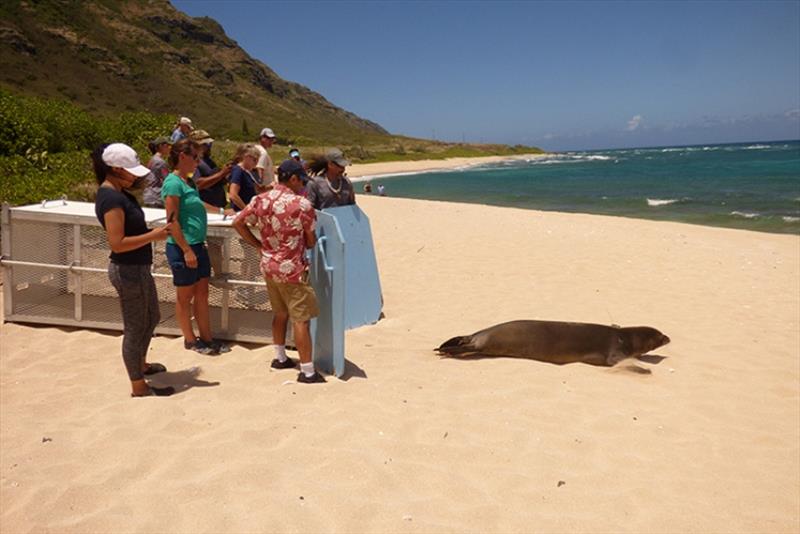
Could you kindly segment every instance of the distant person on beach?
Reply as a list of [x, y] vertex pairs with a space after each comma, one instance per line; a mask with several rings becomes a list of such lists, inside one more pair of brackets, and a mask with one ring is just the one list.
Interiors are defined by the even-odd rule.
[[307, 170], [308, 165], [306, 161], [302, 159], [299, 149], [293, 147], [289, 152], [289, 158], [293, 159], [299, 163], [303, 166], [304, 170]]
[[363, 187], [364, 194], [365, 193], [370, 194], [372, 191], [372, 187], [370, 182], [366, 182]]
[[171, 142], [168, 137], [161, 136], [148, 143], [148, 148], [152, 155], [151, 159], [148, 161], [147, 166], [150, 172], [145, 178], [145, 185], [143, 193], [143, 201], [146, 207], [163, 208], [164, 206], [161, 197], [161, 188], [164, 180], [169, 173], [169, 167], [167, 161], [171, 147]]
[[344, 174], [349, 161], [345, 159], [341, 150], [335, 148], [330, 150], [323, 156], [313, 158], [309, 165], [309, 170], [313, 177], [307, 184], [307, 197], [315, 209], [321, 210], [325, 208], [355, 204], [355, 193], [352, 183]]
[[100, 145], [92, 154], [93, 165], [98, 185], [94, 211], [105, 231], [111, 250], [108, 276], [119, 297], [121, 307], [123, 324], [122, 356], [131, 384], [133, 398], [150, 395], [168, 396], [174, 393], [174, 387], [160, 388], [148, 385], [145, 376], [167, 371], [163, 364], [146, 362], [149, 345], [154, 331], [160, 320], [159, 303], [155, 284], [151, 274], [152, 254], [151, 242], [166, 239], [170, 232], [171, 223], [152, 230], [148, 229], [142, 209], [134, 197], [128, 191], [136, 181], [150, 173], [149, 169], [141, 165], [135, 151], [127, 145], [116, 143]]
[[277, 138], [274, 133], [270, 128], [266, 127], [261, 130], [258, 142], [256, 146], [259, 152], [259, 157], [256, 166], [256, 168], [262, 183], [267, 187], [271, 187], [275, 180], [274, 166], [267, 149], [271, 148]]
[[[191, 178], [198, 165], [199, 155], [198, 145], [187, 138], [174, 144], [170, 154], [170, 161], [173, 171], [165, 180], [162, 189], [162, 197], [165, 202], [168, 220], [173, 222], [170, 236], [167, 240], [166, 253], [173, 276], [173, 283], [176, 288], [176, 314], [184, 339], [184, 348], [207, 355], [230, 351], [227, 345], [212, 338], [211, 334], [208, 298], [209, 294], [210, 260], [205, 244], [207, 229], [207, 213], [218, 213], [221, 208], [205, 204], [200, 198], [197, 188]], [[199, 337], [193, 333], [192, 314], [197, 322]]]
[[245, 208], [254, 196], [264, 190], [263, 184], [256, 168], [257, 163], [260, 157], [259, 146], [252, 143], [245, 143], [238, 147], [235, 159], [238, 163], [232, 167], [229, 180], [230, 184], [229, 193], [231, 206], [233, 210], [238, 212]]
[[175, 128], [171, 135], [171, 140], [173, 144], [180, 140], [187, 138], [193, 129], [193, 125], [191, 120], [187, 117], [181, 117], [176, 124]]
[[[305, 171], [300, 163], [288, 158], [278, 168], [278, 182], [273, 189], [257, 196], [237, 216], [232, 225], [244, 240], [261, 252], [260, 268], [266, 282], [269, 298], [273, 311], [272, 330], [276, 357], [271, 363], [271, 367], [277, 369], [295, 368], [297, 364], [286, 355], [285, 344], [288, 321], [292, 320], [292, 327], [300, 361], [300, 371], [297, 380], [302, 383], [321, 383], [326, 381], [313, 367], [310, 320], [319, 314], [316, 296], [308, 280], [308, 267], [304, 251], [314, 246], [316, 239], [315, 230], [316, 214], [310, 202], [297, 193], [302, 189]], [[260, 229], [260, 240], [253, 235], [247, 225], [256, 226]]]
[[226, 180], [232, 170], [233, 164], [229, 163], [220, 169], [210, 156], [214, 140], [205, 130], [194, 130], [188, 137], [198, 145], [198, 152], [200, 159], [193, 179], [199, 191], [200, 197], [204, 202], [218, 208], [225, 208], [227, 201], [225, 188]]
[[377, 192], [379, 196], [386, 196], [385, 188], [382, 184], [378, 184], [377, 188]]

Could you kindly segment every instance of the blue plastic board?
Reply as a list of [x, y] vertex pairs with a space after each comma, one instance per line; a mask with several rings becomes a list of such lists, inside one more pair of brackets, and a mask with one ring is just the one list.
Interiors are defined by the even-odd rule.
[[382, 309], [382, 297], [378, 269], [369, 220], [365, 213], [356, 205], [324, 209], [324, 213], [335, 217], [345, 241], [345, 310], [344, 329], [348, 330], [369, 324], [374, 324], [379, 320]]
[[312, 356], [316, 367], [320, 370], [338, 377], [344, 373], [345, 358], [344, 351], [345, 260], [345, 241], [334, 216], [321, 212], [317, 212], [317, 243], [313, 250], [310, 268], [310, 282], [316, 293], [320, 311], [319, 316], [311, 321], [311, 330], [313, 342]]

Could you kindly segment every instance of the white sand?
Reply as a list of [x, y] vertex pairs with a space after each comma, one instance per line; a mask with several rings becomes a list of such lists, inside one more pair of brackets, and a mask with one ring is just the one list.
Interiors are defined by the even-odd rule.
[[507, 161], [528, 160], [544, 157], [548, 154], [527, 154], [526, 155], [494, 156], [463, 158], [450, 158], [439, 160], [399, 161], [379, 163], [355, 164], [347, 167], [347, 175], [355, 182], [383, 176], [459, 169]]
[[[628, 219], [360, 196], [359, 201], [373, 223], [387, 318], [346, 334], [351, 378], [310, 386], [291, 383], [297, 372], [270, 372], [271, 347], [235, 347], [231, 353], [212, 360], [183, 350], [181, 339], [155, 338], [151, 357], [177, 372], [160, 383], [192, 383], [184, 371], [197, 364], [214, 387], [193, 387], [168, 399], [130, 399], [116, 334], [5, 323], [0, 343], [0, 532], [38, 532], [598, 532], [797, 533], [800, 529], [800, 238], [789, 236]], [[655, 326], [669, 335], [674, 343], [656, 351], [664, 361], [636, 364], [651, 374], [577, 364], [564, 366], [514, 359], [455, 360], [437, 358], [431, 349], [447, 338], [520, 317]]]

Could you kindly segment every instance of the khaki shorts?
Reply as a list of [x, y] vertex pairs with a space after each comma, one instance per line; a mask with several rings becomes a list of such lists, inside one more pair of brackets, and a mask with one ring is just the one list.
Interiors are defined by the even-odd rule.
[[275, 281], [269, 278], [265, 278], [269, 297], [272, 308], [275, 313], [283, 314], [287, 313], [293, 322], [305, 322], [319, 315], [319, 310], [314, 290], [308, 282], [306, 273], [300, 283], [285, 283]]

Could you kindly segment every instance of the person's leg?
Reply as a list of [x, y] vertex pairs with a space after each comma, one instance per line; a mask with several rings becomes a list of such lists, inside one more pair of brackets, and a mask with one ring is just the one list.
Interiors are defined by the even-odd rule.
[[121, 265], [111, 263], [109, 267], [109, 279], [119, 295], [123, 321], [123, 331], [122, 354], [127, 373], [131, 382], [132, 394], [136, 396], [146, 395], [151, 391], [144, 379], [142, 364], [143, 357], [146, 353], [149, 337], [144, 345], [142, 339], [149, 327], [149, 321], [145, 311], [147, 307], [143, 282], [139, 266]]
[[312, 359], [312, 344], [310, 330], [310, 321], [293, 321], [292, 324], [295, 344], [298, 352], [300, 361], [302, 363], [311, 363]]
[[194, 316], [198, 325], [199, 337], [206, 342], [212, 342], [212, 337], [210, 323], [209, 300], [209, 278], [201, 278], [194, 286]]
[[285, 346], [286, 337], [288, 322], [288, 314], [275, 312], [273, 316], [272, 322], [273, 344], [281, 346]]
[[288, 322], [288, 309], [284, 300], [279, 284], [265, 275], [265, 281], [268, 295], [273, 314], [272, 323], [272, 333], [273, 345], [275, 352], [275, 359], [271, 362], [271, 367], [278, 369], [293, 368], [297, 363], [290, 360], [286, 354], [285, 350], [285, 346]]
[[192, 301], [194, 294], [194, 285], [188, 286], [176, 286], [176, 316], [183, 336], [186, 343], [194, 343], [197, 339], [193, 331], [191, 319], [192, 305]]
[[173, 283], [175, 287], [176, 295], [176, 317], [186, 344], [194, 344], [196, 338], [193, 332], [191, 320], [191, 303], [194, 292], [193, 284], [197, 282], [197, 269], [192, 269], [186, 266], [184, 255], [180, 248], [175, 244], [171, 243], [167, 243], [165, 251], [173, 276]]
[[147, 368], [146, 358], [148, 354], [149, 346], [155, 329], [160, 321], [160, 310], [157, 292], [154, 280], [150, 272], [150, 266], [143, 266], [142, 278], [144, 289], [145, 299], [145, 312], [148, 321], [143, 340], [143, 351], [141, 359], [142, 370], [146, 372]]
[[312, 358], [312, 343], [310, 331], [310, 319], [317, 316], [319, 312], [317, 300], [313, 289], [305, 278], [298, 284], [286, 284], [284, 288], [287, 298], [289, 313], [292, 323], [295, 342], [300, 358], [300, 371], [297, 381], [307, 383], [322, 383], [326, 380], [316, 372]]

